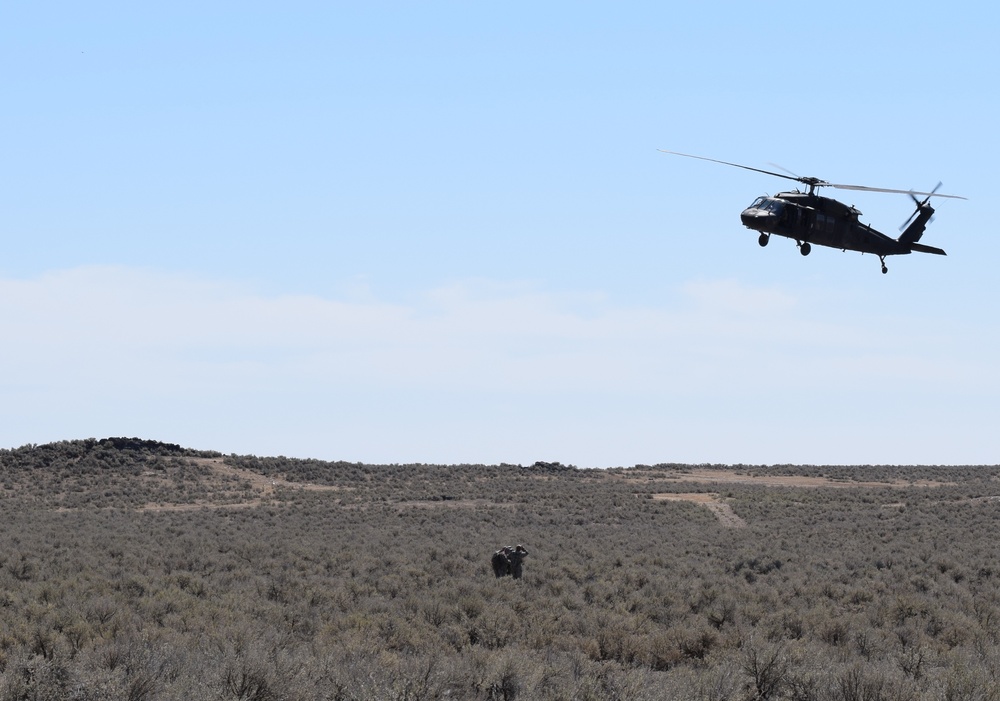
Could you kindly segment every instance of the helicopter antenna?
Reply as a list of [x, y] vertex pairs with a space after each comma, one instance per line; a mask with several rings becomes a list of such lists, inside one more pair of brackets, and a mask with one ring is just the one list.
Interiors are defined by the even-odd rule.
[[911, 190], [891, 189], [866, 186], [832, 183], [812, 176], [799, 176], [779, 166], [774, 166], [787, 171], [788, 175], [734, 163], [662, 149], [658, 149], [660, 152], [722, 164], [799, 182], [808, 186], [808, 194], [813, 195], [816, 189], [822, 187], [829, 187], [837, 189], [902, 194], [907, 194], [915, 198], [915, 196], [937, 197], [957, 199], [968, 199], [961, 196], [936, 193], [937, 188], [931, 192], [924, 192]]

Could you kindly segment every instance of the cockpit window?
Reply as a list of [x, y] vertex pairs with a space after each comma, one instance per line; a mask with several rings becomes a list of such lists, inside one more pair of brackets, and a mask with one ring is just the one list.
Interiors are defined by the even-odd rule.
[[779, 215], [784, 207], [784, 202], [771, 198], [765, 196], [761, 196], [756, 199], [751, 206], [751, 209], [755, 208], [762, 211], [769, 211]]

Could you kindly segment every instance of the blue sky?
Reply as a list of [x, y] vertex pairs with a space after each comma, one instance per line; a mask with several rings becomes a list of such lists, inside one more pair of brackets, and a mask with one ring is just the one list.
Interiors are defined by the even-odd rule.
[[[219, 451], [371, 462], [524, 463], [547, 459], [588, 467], [662, 462], [995, 464], [1000, 458], [996, 196], [1000, 9], [963, 2], [928, 12], [908, 3], [622, 3], [174, 2], [161, 5], [16, 1], [0, 10], [3, 157], [0, 161], [0, 322], [4, 329], [0, 446], [131, 434]], [[895, 257], [883, 277], [876, 257], [816, 248], [807, 259], [786, 239], [761, 249], [738, 215], [758, 195], [788, 188], [787, 180], [658, 153], [658, 147], [853, 184], [943, 190], [970, 200], [942, 200], [924, 241], [949, 255]], [[862, 220], [890, 234], [912, 213], [907, 196], [827, 191], [863, 211]]]

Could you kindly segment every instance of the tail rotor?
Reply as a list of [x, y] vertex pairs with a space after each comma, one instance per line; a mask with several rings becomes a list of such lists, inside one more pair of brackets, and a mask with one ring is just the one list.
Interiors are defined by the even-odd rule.
[[[916, 209], [910, 216], [899, 228], [900, 232], [904, 232], [911, 223], [928, 205], [930, 199], [942, 185], [940, 181], [928, 195], [921, 202], [913, 192], [908, 193], [916, 205]], [[930, 216], [924, 224], [932, 222], [934, 217]], [[935, 210], [931, 209], [932, 214]]]

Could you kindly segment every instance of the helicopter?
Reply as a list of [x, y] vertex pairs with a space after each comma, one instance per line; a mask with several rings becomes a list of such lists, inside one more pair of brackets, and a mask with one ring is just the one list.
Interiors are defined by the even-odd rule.
[[[918, 243], [936, 210], [930, 205], [931, 197], [966, 199], [960, 196], [937, 193], [941, 182], [931, 192], [924, 192], [830, 183], [819, 178], [798, 176], [790, 172], [784, 174], [700, 156], [659, 149], [663, 153], [697, 159], [731, 166], [799, 182], [807, 187], [807, 191], [780, 192], [773, 196], [760, 196], [741, 213], [741, 221], [747, 228], [759, 232], [758, 244], [766, 247], [772, 234], [795, 240], [801, 255], [808, 256], [814, 244], [832, 248], [875, 254], [880, 258], [882, 274], [888, 273], [885, 257], [919, 252], [946, 256], [945, 250]], [[816, 190], [821, 187], [886, 193], [909, 194], [917, 208], [900, 229], [902, 235], [894, 239], [859, 221], [860, 211], [837, 200], [816, 194]]]

